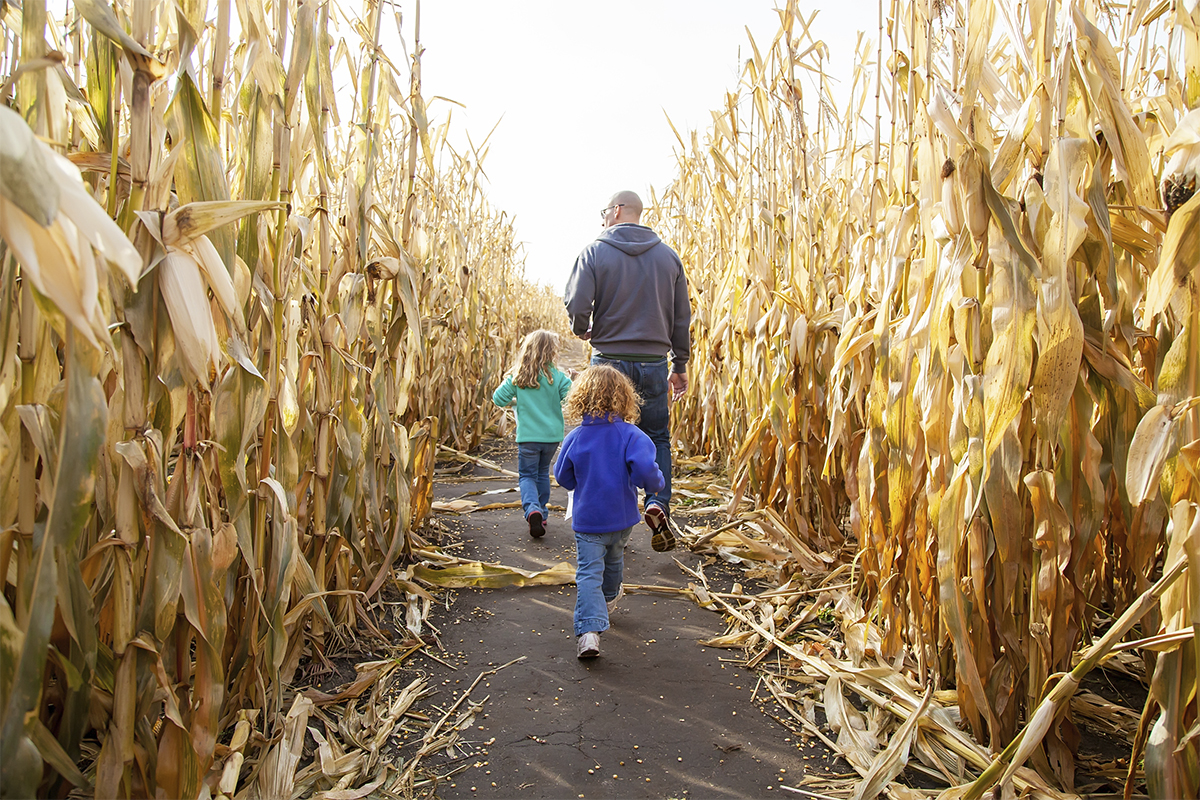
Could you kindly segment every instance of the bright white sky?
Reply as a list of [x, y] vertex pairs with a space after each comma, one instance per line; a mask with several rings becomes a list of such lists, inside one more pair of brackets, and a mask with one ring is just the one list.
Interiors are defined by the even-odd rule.
[[[576, 254], [600, 231], [600, 211], [614, 192], [631, 188], [649, 202], [648, 186], [664, 189], [674, 177], [677, 142], [667, 122], [668, 114], [686, 140], [688, 130], [710, 126], [710, 109], [723, 107], [724, 92], [737, 86], [739, 46], [743, 60], [751, 54], [746, 32], [748, 26], [761, 50], [769, 46], [780, 24], [773, 0], [426, 0], [421, 3], [422, 87], [425, 98], [441, 95], [464, 105], [465, 109], [438, 101], [430, 106], [431, 119], [442, 122], [452, 111], [451, 142], [465, 149], [465, 131], [477, 145], [499, 121], [483, 164], [488, 180], [485, 185], [491, 205], [514, 216], [518, 238], [524, 242], [527, 278], [561, 291]], [[828, 44], [831, 75], [850, 76], [857, 30], [876, 38], [878, 0], [801, 0], [805, 16], [820, 7], [812, 35]], [[412, 5], [404, 4], [404, 37], [411, 50], [413, 30]], [[834, 90], [839, 107], [844, 108], [845, 81]]]

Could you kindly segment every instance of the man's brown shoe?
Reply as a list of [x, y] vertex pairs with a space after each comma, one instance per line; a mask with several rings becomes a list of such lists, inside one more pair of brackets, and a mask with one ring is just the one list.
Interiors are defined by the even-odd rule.
[[644, 521], [653, 534], [651, 542], [653, 550], [660, 552], [671, 551], [675, 546], [675, 538], [670, 528], [666, 514], [660, 505], [654, 504], [645, 506]]

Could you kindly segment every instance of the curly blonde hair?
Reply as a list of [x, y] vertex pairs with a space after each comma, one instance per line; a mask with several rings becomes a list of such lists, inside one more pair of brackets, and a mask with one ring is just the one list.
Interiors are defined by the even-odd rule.
[[612, 418], [617, 415], [626, 422], [638, 423], [642, 400], [629, 378], [615, 368], [605, 365], [592, 365], [575, 380], [566, 401], [566, 410], [571, 419], [579, 419], [585, 415]]
[[554, 379], [551, 367], [559, 349], [559, 336], [550, 330], [540, 329], [528, 334], [524, 339], [519, 350], [513, 370], [513, 382], [516, 387], [529, 389], [538, 388], [540, 381], [540, 375], [544, 373], [552, 386]]

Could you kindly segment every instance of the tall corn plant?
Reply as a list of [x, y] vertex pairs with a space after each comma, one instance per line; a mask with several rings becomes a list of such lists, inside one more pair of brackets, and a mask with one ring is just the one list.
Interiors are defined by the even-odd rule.
[[[4, 6], [4, 107], [0, 108], [0, 605], [0, 792], [9, 796], [58, 795], [71, 784], [98, 797], [288, 794], [288, 741], [281, 741], [290, 683], [300, 664], [350, 644], [383, 588], [398, 585], [392, 567], [422, 541], [416, 530], [428, 513], [436, 443], [472, 446], [492, 419], [480, 409], [519, 333], [514, 316], [533, 327], [561, 325], [561, 307], [523, 280], [513, 229], [484, 201], [477, 164], [444, 148], [444, 129], [431, 128], [421, 91], [419, 40], [410, 55], [381, 51], [382, 4], [368, 2], [359, 18], [348, 7], [304, 2], [76, 3], [60, 21], [33, 0]], [[355, 76], [351, 90], [334, 92], [337, 75]]]
[[[765, 509], [764, 529], [789, 556], [784, 570], [820, 568], [819, 553], [852, 534], [866, 599], [884, 634], [879, 658], [906, 663], [929, 684], [957, 686], [960, 709], [975, 735], [998, 751], [1007, 745], [1088, 636], [1097, 607], [1119, 612], [1147, 588], [1161, 563], [1197, 552], [1197, 363], [1194, 270], [1200, 258], [1195, 182], [1200, 168], [1198, 10], [1132, 5], [1120, 16], [1087, 2], [1016, 5], [980, 0], [967, 4], [881, 3], [878, 41], [862, 42], [846, 109], [838, 116], [821, 72], [823, 47], [795, 3], [789, 3], [780, 33], [766, 50], [753, 46], [739, 93], [729, 96], [707, 134], [680, 141], [679, 176], [658, 202], [659, 223], [684, 256], [696, 297], [693, 367], [698, 390], [685, 401], [675, 433], [693, 450], [727, 454], [740, 492]], [[1158, 656], [1133, 764], [1145, 746], [1146, 779], [1154, 796], [1197, 796], [1196, 647], [1188, 642]], [[1071, 787], [1078, 734], [1060, 702], [1030, 757], [1037, 768]], [[1142, 623], [1146, 634], [1192, 626], [1200, 577], [1193, 568]], [[819, 75], [817, 97], [805, 95], [809, 73]]]

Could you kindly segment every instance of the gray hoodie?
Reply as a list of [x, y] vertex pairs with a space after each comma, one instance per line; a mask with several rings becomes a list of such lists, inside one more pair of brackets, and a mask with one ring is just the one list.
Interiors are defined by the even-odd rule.
[[574, 332], [580, 336], [592, 328], [591, 345], [601, 353], [612, 356], [628, 355], [663, 356], [672, 352], [672, 372], [685, 372], [690, 352], [690, 305], [686, 278], [679, 256], [648, 227], [630, 223], [621, 223], [605, 229], [577, 258], [567, 283], [564, 299]]

